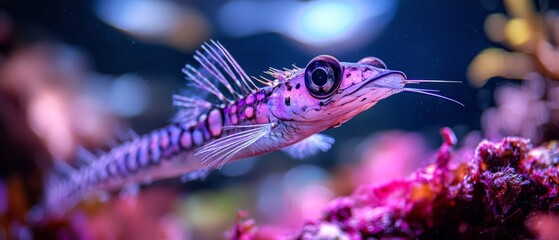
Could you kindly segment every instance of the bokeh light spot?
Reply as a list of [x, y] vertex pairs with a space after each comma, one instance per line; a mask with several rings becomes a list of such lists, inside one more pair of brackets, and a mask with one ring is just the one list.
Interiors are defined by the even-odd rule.
[[503, 64], [504, 60], [503, 55], [503, 51], [499, 49], [487, 49], [482, 52], [477, 56], [473, 60], [468, 69], [468, 75], [473, 85], [479, 87], [484, 85], [488, 79], [502, 74], [504, 68]]
[[493, 13], [495, 14], [490, 14], [486, 19], [484, 23], [484, 29], [486, 34], [492, 41], [497, 42], [501, 42], [505, 41], [505, 34], [504, 30], [507, 23], [507, 17], [503, 14], [497, 13]]
[[111, 86], [109, 94], [110, 104], [114, 114], [124, 117], [131, 117], [139, 115], [146, 109], [149, 102], [149, 89], [145, 81], [137, 75], [133, 74], [126, 74], [117, 78]]
[[303, 12], [301, 22], [301, 28], [308, 36], [308, 38], [318, 39], [322, 39], [321, 41], [335, 40], [336, 39], [345, 37], [353, 24], [355, 24], [357, 16], [358, 10], [355, 5], [348, 4], [343, 2], [320, 2], [322, 3], [317, 3]]
[[526, 19], [516, 18], [509, 21], [506, 26], [505, 31], [506, 37], [509, 43], [515, 46], [521, 46], [527, 44], [530, 40], [533, 34], [531, 29], [530, 24]]

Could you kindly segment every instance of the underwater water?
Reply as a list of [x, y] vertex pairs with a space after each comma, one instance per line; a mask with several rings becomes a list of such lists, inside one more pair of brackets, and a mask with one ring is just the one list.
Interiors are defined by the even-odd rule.
[[266, 0], [170, 1], [141, 0], [43, 1], [0, 1], [0, 239], [506, 239], [556, 239], [559, 234], [559, 150], [557, 142], [559, 135], [559, 5], [557, 1], [503, 0], [449, 1], [347, 0], [278, 1]]

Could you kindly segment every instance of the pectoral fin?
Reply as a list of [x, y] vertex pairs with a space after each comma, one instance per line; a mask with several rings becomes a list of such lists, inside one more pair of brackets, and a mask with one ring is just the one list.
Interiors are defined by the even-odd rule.
[[275, 123], [270, 123], [268, 124], [226, 127], [229, 128], [238, 128], [240, 131], [213, 141], [205, 145], [196, 151], [195, 155], [200, 157], [203, 163], [209, 162], [208, 166], [220, 168], [235, 156], [238, 152], [254, 143], [261, 138], [269, 134], [271, 130], [275, 125]]
[[329, 150], [335, 141], [335, 139], [329, 136], [322, 134], [315, 134], [281, 150], [285, 152], [293, 158], [298, 159], [303, 159], [311, 156], [316, 154], [320, 151], [325, 152]]

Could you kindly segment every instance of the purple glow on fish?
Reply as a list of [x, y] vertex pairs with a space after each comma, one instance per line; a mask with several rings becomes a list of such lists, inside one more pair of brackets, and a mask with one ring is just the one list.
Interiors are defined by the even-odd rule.
[[155, 148], [159, 148], [159, 145], [163, 142], [159, 139], [160, 137], [159, 132], [155, 132], [150, 134], [149, 143], [149, 149], [151, 150]]
[[172, 146], [175, 146], [180, 144], [180, 139], [181, 129], [178, 127], [174, 125], [172, 125], [169, 127], [170, 137], [170, 141]]
[[111, 176], [116, 177], [118, 174], [118, 168], [116, 163], [124, 160], [124, 155], [122, 155], [117, 159], [115, 160], [118, 162], [112, 162], [107, 165], [108, 171]]
[[211, 134], [213, 137], [217, 137], [222, 134], [221, 133], [223, 128], [223, 120], [221, 111], [218, 109], [214, 109], [209, 113], [208, 118], [208, 124], [209, 130]]
[[246, 98], [245, 101], [247, 105], [252, 105], [254, 103], [255, 99], [254, 95], [253, 94], [249, 94]]
[[232, 114], [230, 117], [231, 122], [233, 125], [237, 125], [239, 123], [238, 118], [236, 114]]
[[247, 106], [245, 109], [244, 114], [246, 118], [252, 118], [254, 115], [254, 108], [251, 106]]
[[[220, 167], [229, 162], [264, 154], [277, 150], [284, 150], [293, 158], [302, 158], [329, 150], [335, 139], [318, 133], [324, 130], [339, 126], [383, 99], [402, 91], [419, 93], [449, 99], [426, 90], [403, 87], [408, 83], [434, 82], [429, 80], [407, 80], [402, 72], [387, 69], [372, 57], [357, 63], [340, 62], [332, 56], [322, 55], [311, 60], [306, 67], [280, 70], [271, 67], [267, 72], [273, 79], [257, 79], [264, 87], [257, 85], [219, 42], [213, 42], [203, 45], [202, 50], [195, 53], [195, 59], [202, 65], [198, 69], [187, 64], [183, 70], [187, 80], [205, 93], [186, 96], [174, 95], [173, 102], [179, 109], [172, 123], [164, 128], [136, 137], [113, 149], [105, 155], [98, 157], [103, 162], [87, 165], [75, 171], [74, 177], [63, 184], [53, 181], [46, 196], [48, 209], [64, 211], [94, 191], [120, 188], [126, 184], [172, 177]], [[69, 204], [65, 204], [70, 196], [74, 200]], [[77, 191], [87, 185], [87, 191]], [[164, 160], [167, 164], [157, 164]]]
[[[179, 152], [180, 146], [180, 135], [181, 131], [180, 128], [175, 125], [170, 125], [166, 130], [161, 133], [165, 133], [167, 134], [162, 134], [162, 146], [163, 156], [164, 158], [168, 158], [172, 156], [174, 154]], [[167, 147], [163, 147], [163, 145], [167, 145]], [[168, 144], [163, 142], [168, 141]]]
[[161, 156], [161, 149], [159, 148], [160, 142], [160, 133], [158, 132], [151, 134], [151, 140], [149, 152], [150, 152], [151, 160], [152, 163], [158, 163]]
[[261, 92], [260, 91], [257, 95], [257, 99], [258, 101], [262, 101], [265, 97], [265, 94]]
[[144, 167], [148, 165], [150, 159], [149, 158], [149, 140], [147, 136], [143, 138], [142, 138], [139, 149], [138, 156], [138, 162], [140, 166]]
[[198, 121], [196, 122], [201, 123], [202, 123], [207, 119], [207, 115], [205, 114], [203, 114], [198, 117]]
[[160, 136], [160, 144], [161, 150], [166, 151], [168, 147], [169, 149], [170, 143], [170, 141], [168, 133], [165, 128], [159, 133], [158, 133]]
[[202, 131], [199, 129], [197, 128], [193, 130], [192, 135], [192, 140], [196, 146], [201, 146], [203, 144], [204, 140]]
[[190, 131], [186, 130], [184, 130], [180, 138], [180, 145], [181, 145], [183, 149], [189, 149], [192, 145], [192, 140], [191, 136]]
[[118, 164], [118, 172], [123, 176], [127, 176], [128, 174], [127, 165], [126, 167], [127, 158], [121, 158], [123, 159], [119, 159], [121, 160], [117, 162]]
[[200, 133], [202, 137], [202, 144], [206, 141], [210, 139], [211, 138], [210, 133], [207, 129], [205, 125], [207, 124], [203, 123], [200, 123], [195, 129], [199, 130]]
[[129, 170], [134, 171], [136, 171], [138, 167], [137, 158], [138, 152], [138, 148], [137, 143], [132, 143], [129, 149], [128, 150], [128, 154], [127, 154], [125, 159], [122, 159], [122, 161], [126, 161], [126, 164]]
[[99, 168], [98, 176], [101, 182], [102, 181], [103, 181], [108, 178], [108, 174], [106, 170], [106, 169], [101, 168], [100, 170]]

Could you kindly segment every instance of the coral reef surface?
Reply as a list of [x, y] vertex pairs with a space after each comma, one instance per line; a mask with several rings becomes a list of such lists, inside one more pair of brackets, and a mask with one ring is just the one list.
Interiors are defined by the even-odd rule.
[[[558, 223], [556, 215], [559, 209], [559, 199], [557, 194], [559, 189], [558, 147], [559, 143], [553, 142], [533, 148], [528, 139], [513, 137], [504, 138], [499, 142], [482, 141], [475, 151], [474, 157], [469, 159], [459, 158], [460, 152], [453, 152], [452, 146], [456, 140], [448, 129], [443, 129], [444, 142], [436, 155], [436, 162], [418, 170], [408, 178], [394, 181], [381, 185], [365, 184], [357, 188], [351, 195], [333, 200], [324, 211], [322, 217], [308, 222], [294, 233], [279, 237], [290, 239], [441, 239], [521, 239], [532, 238], [551, 239], [558, 232], [552, 228]], [[241, 214], [239, 220], [228, 234], [229, 239], [268, 239], [276, 237], [257, 230], [256, 223], [245, 214]]]

